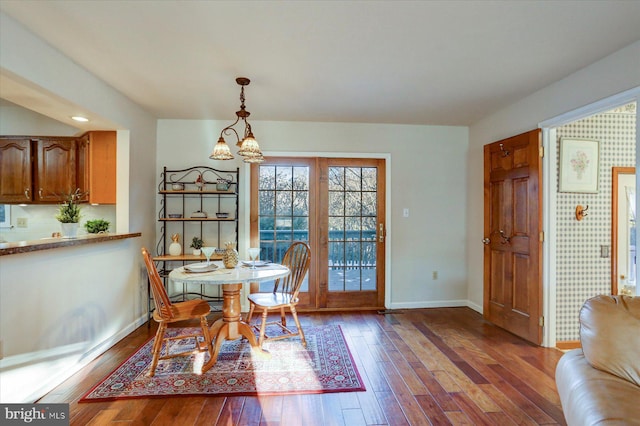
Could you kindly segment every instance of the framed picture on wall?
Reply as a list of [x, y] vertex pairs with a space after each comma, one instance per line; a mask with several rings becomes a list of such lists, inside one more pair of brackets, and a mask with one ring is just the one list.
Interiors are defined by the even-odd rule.
[[560, 149], [559, 192], [588, 193], [598, 193], [599, 161], [599, 141], [590, 139], [562, 138], [560, 142]]

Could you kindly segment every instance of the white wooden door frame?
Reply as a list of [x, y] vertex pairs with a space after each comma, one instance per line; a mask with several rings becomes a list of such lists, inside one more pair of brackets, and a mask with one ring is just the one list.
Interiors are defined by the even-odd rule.
[[[557, 251], [555, 237], [557, 233], [556, 209], [557, 169], [557, 145], [556, 128], [592, 115], [607, 111], [619, 106], [633, 102], [640, 103], [640, 87], [636, 87], [539, 123], [538, 127], [542, 129], [545, 154], [543, 161], [543, 220], [545, 236], [543, 247], [543, 314], [545, 321], [542, 346], [549, 347], [556, 347], [556, 267], [555, 263]], [[636, 170], [640, 165], [640, 120], [636, 112]], [[640, 203], [640, 196], [636, 202], [636, 212]], [[636, 294], [640, 295], [640, 286], [636, 286]], [[636, 187], [638, 187], [639, 175], [637, 175]]]

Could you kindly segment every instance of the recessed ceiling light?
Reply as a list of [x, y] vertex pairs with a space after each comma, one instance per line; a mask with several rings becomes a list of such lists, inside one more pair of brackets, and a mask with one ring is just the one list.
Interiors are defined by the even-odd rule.
[[76, 121], [81, 122], [87, 122], [90, 120], [85, 117], [81, 116], [72, 116], [71, 118]]

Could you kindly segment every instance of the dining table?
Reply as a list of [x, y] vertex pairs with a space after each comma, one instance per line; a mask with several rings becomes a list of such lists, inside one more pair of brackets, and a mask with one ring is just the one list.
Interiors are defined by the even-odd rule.
[[205, 372], [215, 365], [223, 342], [227, 340], [235, 340], [242, 337], [246, 337], [254, 352], [268, 357], [269, 353], [261, 349], [251, 326], [242, 320], [240, 294], [243, 284], [273, 280], [287, 276], [290, 272], [288, 267], [281, 264], [266, 262], [258, 262], [254, 269], [249, 262], [240, 262], [236, 268], [225, 268], [221, 261], [211, 261], [211, 266], [207, 267], [201, 264], [195, 265], [186, 265], [173, 269], [169, 275], [170, 281], [179, 284], [192, 284], [215, 285], [221, 286], [223, 294], [222, 317], [214, 322], [210, 327], [211, 338], [215, 341], [209, 361], [202, 367], [202, 372]]

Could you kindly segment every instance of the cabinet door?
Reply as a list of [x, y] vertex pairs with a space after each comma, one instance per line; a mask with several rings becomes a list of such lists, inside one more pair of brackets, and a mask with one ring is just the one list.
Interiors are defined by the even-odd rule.
[[75, 192], [77, 188], [77, 182], [76, 178], [77, 168], [76, 158], [77, 154], [77, 140], [47, 138], [37, 139], [37, 169], [34, 201], [42, 203], [56, 203], [64, 199], [66, 195]]
[[115, 131], [96, 131], [89, 134], [89, 196], [90, 202], [96, 204], [116, 204], [116, 153], [117, 135]]
[[19, 139], [4, 138], [0, 140], [0, 203], [29, 203], [32, 199], [31, 189], [32, 185], [31, 152], [31, 144], [30, 140], [25, 138]]

